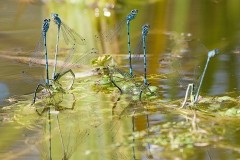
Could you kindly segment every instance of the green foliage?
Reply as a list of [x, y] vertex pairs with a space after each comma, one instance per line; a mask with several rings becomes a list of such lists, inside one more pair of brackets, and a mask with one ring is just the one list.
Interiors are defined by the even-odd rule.
[[92, 60], [92, 62], [91, 62], [93, 66], [98, 67], [106, 67], [109, 62], [110, 64], [111, 59], [112, 61], [112, 56], [110, 55], [102, 55], [104, 56], [100, 56], [97, 58]]

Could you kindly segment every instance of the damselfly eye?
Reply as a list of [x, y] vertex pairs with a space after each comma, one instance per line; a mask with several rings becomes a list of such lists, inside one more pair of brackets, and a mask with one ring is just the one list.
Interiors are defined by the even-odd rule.
[[137, 13], [139, 11], [135, 9], [130, 12], [132, 13]]

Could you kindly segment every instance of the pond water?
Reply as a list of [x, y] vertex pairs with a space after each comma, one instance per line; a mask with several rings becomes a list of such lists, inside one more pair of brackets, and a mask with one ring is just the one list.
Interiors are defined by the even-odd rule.
[[[46, 1], [34, 0], [30, 1], [20, 0], [13, 0], [9, 1], [0, 1], [1, 24], [0, 29], [0, 68], [0, 103], [2, 107], [0, 112], [1, 126], [1, 131], [0, 155], [1, 159], [145, 159], [240, 159], [239, 125], [238, 121], [240, 115], [238, 91], [240, 87], [239, 27], [240, 23], [238, 19], [240, 3], [233, 0], [202, 0], [197, 2], [193, 0], [184, 0], [180, 2], [172, 0], [165, 1], [155, 0], [133, 2], [127, 1], [121, 1], [117, 3], [102, 1], [89, 2], [81, 1]], [[118, 90], [111, 85], [106, 85], [101, 75], [86, 76], [91, 74], [91, 67], [75, 70], [77, 76], [73, 89], [69, 92], [56, 94], [53, 106], [51, 99], [47, 99], [32, 106], [32, 94], [40, 80], [45, 75], [44, 66], [29, 68], [28, 63], [40, 36], [42, 20], [49, 17], [51, 13], [58, 13], [65, 23], [76, 31], [87, 40], [86, 49], [97, 48], [100, 57], [105, 54], [110, 54], [121, 69], [128, 71], [128, 64], [127, 33], [125, 25], [125, 17], [134, 8], [138, 9], [138, 13], [135, 19], [131, 21], [130, 29], [133, 58], [133, 71], [142, 81], [144, 72], [141, 34], [142, 24], [149, 24], [150, 28], [147, 38], [147, 76], [151, 86], [157, 86], [158, 90], [155, 95], [149, 97], [144, 92], [142, 103], [138, 99], [138, 94], [134, 94], [135, 90], [126, 91], [127, 94], [120, 95]], [[210, 60], [200, 92], [203, 102], [192, 108], [180, 109], [188, 83], [197, 83], [207, 60], [207, 52], [216, 48], [221, 52]], [[57, 28], [51, 21], [47, 39], [50, 61], [52, 60], [55, 47]], [[124, 88], [126, 84], [131, 86], [132, 80], [123, 83], [119, 82], [117, 84]], [[64, 97], [59, 105], [55, 99]], [[102, 37], [98, 38], [99, 33], [103, 33]], [[103, 38], [110, 33], [110, 38]], [[39, 114], [35, 111], [36, 107]]]

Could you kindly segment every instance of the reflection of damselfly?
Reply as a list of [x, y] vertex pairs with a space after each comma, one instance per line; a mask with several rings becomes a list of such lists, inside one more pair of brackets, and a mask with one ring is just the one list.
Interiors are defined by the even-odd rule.
[[[41, 116], [46, 112], [47, 112], [48, 131], [48, 135], [47, 135], [49, 143], [49, 147], [48, 148], [49, 151], [48, 156], [50, 160], [52, 156], [52, 138], [54, 137], [52, 125], [53, 121], [53, 115], [56, 115], [57, 128], [59, 132], [60, 140], [60, 141], [62, 148], [63, 159], [69, 159], [66, 157], [70, 156], [69, 153], [66, 153], [66, 146], [63, 140], [62, 133], [63, 131], [60, 125], [59, 115], [59, 111], [68, 110], [73, 110], [75, 105], [76, 100], [74, 94], [72, 93], [65, 92], [65, 91], [58, 82], [59, 81], [54, 81], [50, 80], [51, 85], [41, 86], [41, 92], [37, 93], [36, 94], [36, 99], [40, 99], [34, 103], [34, 107], [36, 108], [36, 111], [40, 117]], [[79, 134], [83, 134], [85, 133], [80, 132], [79, 133]]]
[[[148, 109], [144, 108], [145, 105], [146, 104], [137, 102], [131, 101], [128, 106], [126, 106], [122, 112], [121, 112], [119, 117], [126, 115], [130, 115], [131, 120], [132, 130], [129, 139], [132, 139], [132, 159], [135, 160], [137, 159], [138, 154], [135, 153], [140, 150], [142, 151], [140, 152], [146, 154], [147, 157], [152, 157], [151, 150], [151, 143], [146, 143], [148, 145], [145, 147], [145, 143], [144, 144], [138, 143], [140, 142], [136, 135], [138, 134], [136, 134], [138, 131], [136, 125], [140, 119], [142, 126], [140, 133], [141, 132], [143, 133], [143, 129], [146, 129], [144, 133], [146, 134], [141, 134], [145, 140], [149, 138], [151, 133], [150, 124], [150, 118], [149, 118], [151, 115]], [[147, 149], [146, 150], [146, 153], [144, 153], [145, 148]], [[146, 128], [143, 126], [146, 125]], [[137, 145], [142, 144], [139, 146]]]
[[[52, 116], [56, 115], [56, 127], [58, 130], [60, 138], [60, 141], [62, 149], [63, 159], [68, 159], [67, 157], [69, 156], [67, 152], [66, 151], [66, 145], [64, 142], [63, 137], [63, 133], [62, 135], [63, 130], [60, 124], [59, 110], [73, 110], [75, 105], [75, 98], [74, 94], [68, 94], [60, 93], [58, 92], [57, 94], [59, 94], [62, 96], [64, 95], [64, 99], [60, 101], [61, 105], [56, 103], [52, 104], [48, 102], [49, 103], [45, 103], [45, 106], [41, 107], [36, 107], [36, 110], [39, 116], [42, 116], [47, 110], [47, 114], [48, 120], [47, 118], [48, 132], [48, 136], [47, 134], [48, 140], [48, 149], [49, 153], [43, 157], [48, 156], [49, 158], [47, 159], [52, 159], [52, 143], [54, 136], [55, 138], [54, 126], [54, 122]], [[39, 101], [34, 104], [37, 106], [38, 106], [41, 104], [43, 104], [42, 101]], [[43, 100], [43, 101], [47, 99], [53, 99], [53, 97], [49, 97], [49, 96], [44, 99]], [[85, 134], [80, 132], [77, 134]], [[55, 94], [55, 99], [56, 97], [56, 95]], [[61, 115], [64, 114], [63, 112]]]
[[[51, 157], [54, 159], [68, 159], [72, 158], [76, 156], [81, 159], [88, 159], [84, 156], [88, 155], [84, 154], [86, 150], [93, 151], [97, 151], [92, 154], [98, 154], [100, 155], [105, 154], [105, 149], [112, 148], [112, 143], [121, 143], [116, 137], [120, 137], [117, 135], [123, 133], [118, 131], [121, 129], [121, 120], [118, 118], [113, 120], [111, 116], [108, 116], [105, 112], [104, 115], [106, 116], [101, 115], [102, 111], [95, 106], [91, 107], [89, 105], [87, 110], [85, 105], [83, 106], [86, 108], [81, 108], [81, 107], [76, 110], [70, 112], [66, 111], [62, 112], [61, 114], [57, 113], [51, 112], [51, 123], [47, 122], [51, 127], [51, 140], [43, 145], [50, 147], [43, 147], [48, 150], [44, 150], [44, 157]], [[100, 141], [104, 148], [99, 148], [99, 143]], [[59, 116], [56, 120], [55, 115]], [[97, 153], [99, 149], [102, 152]], [[84, 116], [84, 119], [80, 118]]]

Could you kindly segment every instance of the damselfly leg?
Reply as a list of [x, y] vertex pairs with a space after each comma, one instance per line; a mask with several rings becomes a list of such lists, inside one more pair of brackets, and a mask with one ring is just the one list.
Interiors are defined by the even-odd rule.
[[33, 99], [32, 104], [34, 104], [36, 102], [37, 94], [39, 91], [40, 86], [41, 87], [40, 91], [44, 89], [46, 87], [42, 84], [38, 84], [36, 89], [35, 90]]
[[54, 81], [58, 81], [58, 80], [62, 78], [60, 77], [64, 77], [63, 76], [70, 73], [71, 77], [72, 75], [72, 80], [70, 84], [68, 85], [66, 89], [69, 90], [71, 89], [74, 83], [75, 79], [75, 75], [73, 71], [71, 70], [73, 69], [69, 69], [61, 73], [57, 73], [54, 77]]

